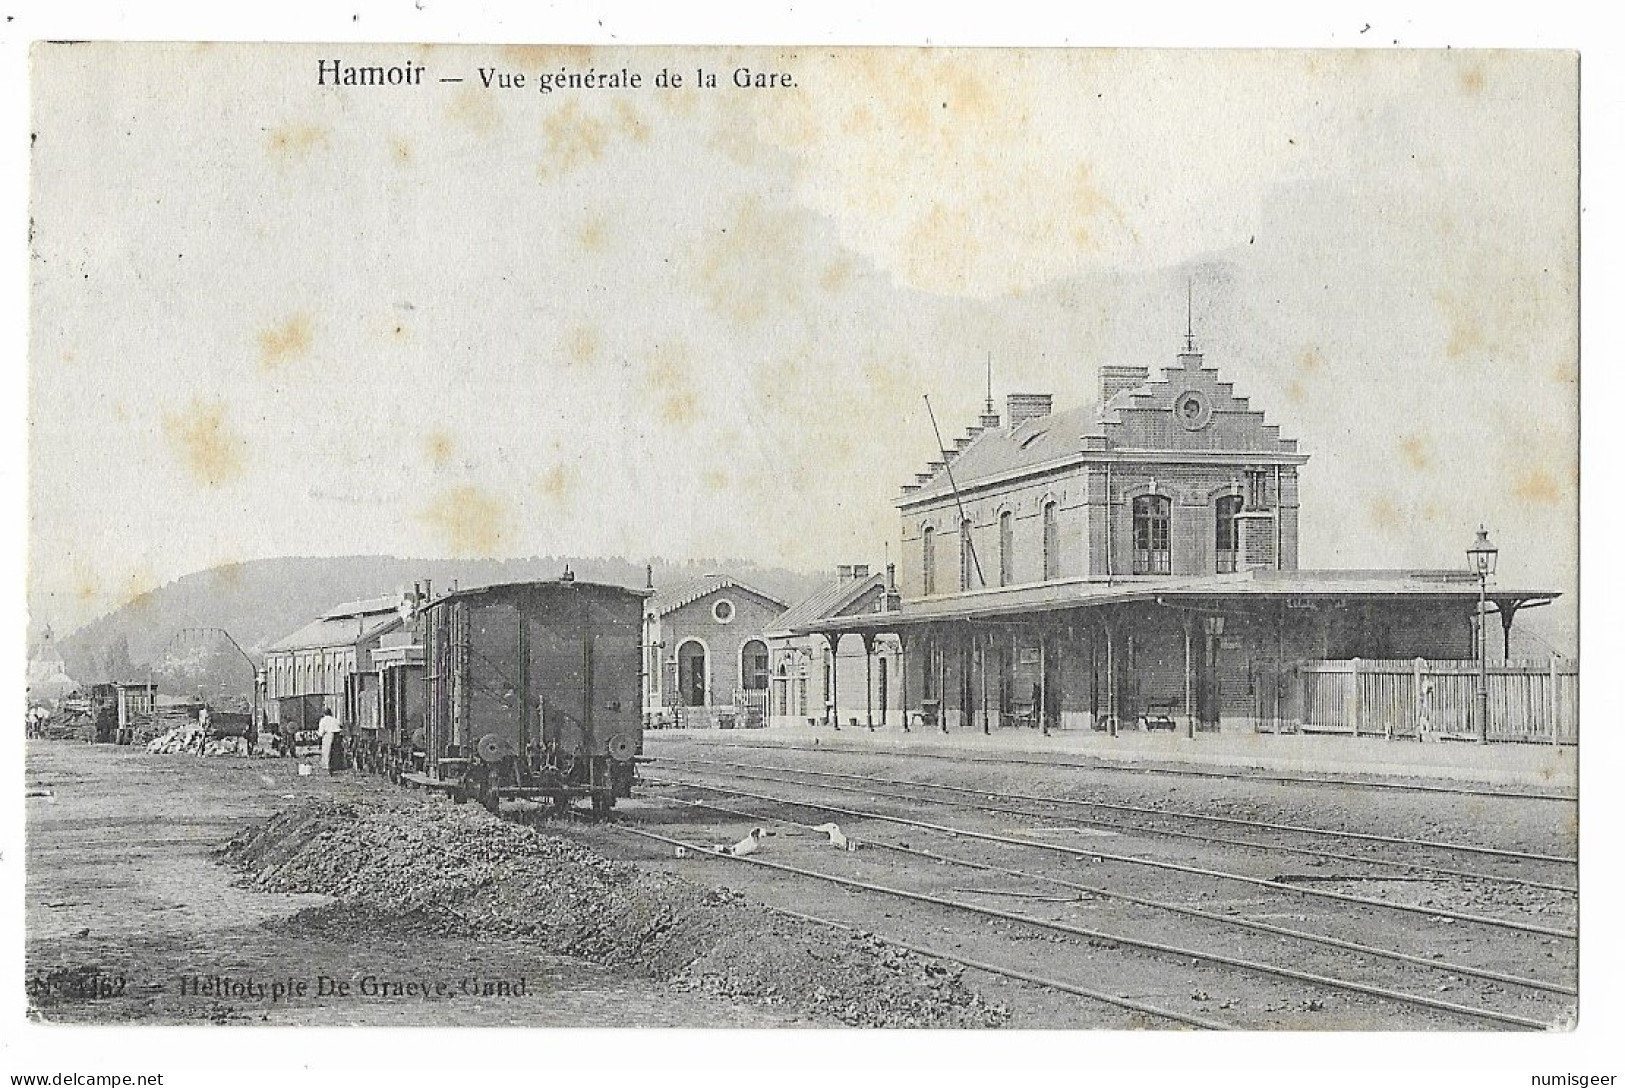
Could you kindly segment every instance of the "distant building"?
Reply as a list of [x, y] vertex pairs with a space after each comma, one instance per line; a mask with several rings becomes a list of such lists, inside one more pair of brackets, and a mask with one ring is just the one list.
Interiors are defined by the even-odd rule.
[[774, 596], [725, 574], [710, 573], [655, 592], [646, 602], [644, 611], [645, 715], [652, 724], [703, 726], [725, 724], [742, 716], [765, 719], [770, 670], [770, 653], [765, 633], [787, 605]]
[[131, 743], [137, 726], [152, 722], [157, 710], [157, 685], [149, 682], [96, 683], [91, 689], [90, 704], [98, 742], [126, 744]]
[[374, 658], [383, 637], [399, 630], [404, 625], [400, 598], [386, 597], [345, 603], [328, 610], [322, 616], [272, 645], [266, 652], [263, 670], [262, 706], [267, 721], [285, 731], [314, 731], [326, 706], [349, 728], [363, 718], [369, 726], [376, 715], [363, 693], [372, 690], [357, 677], [375, 672]]
[[870, 573], [868, 565], [840, 565], [833, 581], [779, 615], [768, 632], [771, 666], [768, 720], [770, 725], [792, 725], [816, 722], [864, 726], [902, 725], [901, 654], [897, 638], [889, 635], [846, 638], [814, 633], [830, 620], [880, 611], [888, 589], [884, 576]]
[[78, 689], [78, 683], [67, 674], [65, 661], [56, 645], [51, 627], [46, 624], [29, 658], [27, 669], [27, 697], [32, 701], [53, 701], [64, 698]]

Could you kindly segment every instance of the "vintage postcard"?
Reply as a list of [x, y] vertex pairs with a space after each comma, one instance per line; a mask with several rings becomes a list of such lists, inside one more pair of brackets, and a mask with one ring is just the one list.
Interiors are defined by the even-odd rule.
[[31, 49], [26, 1015], [52, 1025], [515, 1027], [1564, 1031], [1579, 1017], [1578, 56], [1560, 51], [1293, 51], [178, 44], [38, 43]]

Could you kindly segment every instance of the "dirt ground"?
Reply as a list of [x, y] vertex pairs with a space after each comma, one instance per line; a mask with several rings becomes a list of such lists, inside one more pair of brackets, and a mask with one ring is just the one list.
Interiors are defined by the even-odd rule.
[[[743, 806], [736, 815], [684, 805], [653, 780], [664, 774], [726, 782], [726, 771], [659, 763], [610, 824], [521, 825], [359, 775], [298, 777], [290, 760], [165, 756], [70, 742], [35, 742], [29, 749], [29, 785], [54, 792], [29, 802], [28, 967], [36, 1017], [69, 1022], [596, 1026], [1003, 1026], [1052, 1029], [1173, 1027], [1170, 1020], [898, 950], [890, 941], [1010, 967], [1212, 1021], [1263, 1029], [1460, 1029], [1484, 1022], [1306, 982], [1258, 977], [1218, 965], [892, 898], [691, 852], [630, 835], [634, 827], [699, 845], [735, 842], [754, 825], [766, 827], [762, 858], [1088, 928], [1321, 972], [1562, 1026], [1575, 1018], [1572, 999], [1231, 929], [1044, 882], [1045, 875], [1523, 976], [1573, 981], [1574, 942], [1332, 902], [1113, 862], [1108, 853], [1193, 864], [1388, 900], [1572, 926], [1572, 897], [1445, 878], [1400, 881], [1351, 861], [1327, 863], [1261, 849], [1166, 838], [1153, 832], [1188, 811], [1572, 855], [1576, 845], [1572, 809], [1559, 803], [942, 761], [895, 753], [840, 756], [726, 747], [724, 738], [653, 738], [650, 755], [801, 767], [957, 784], [994, 801], [1018, 791], [1141, 806], [1158, 814], [1101, 814], [1042, 806], [1025, 819], [861, 797], [810, 784], [745, 783], [744, 788], [1086, 847], [1101, 856], [1067, 858], [840, 817], [864, 849], [845, 853], [782, 817], [813, 824], [815, 812], [677, 790], [685, 797]], [[883, 850], [882, 840], [941, 852], [937, 863]], [[957, 861], [1019, 867], [1031, 880], [965, 869]], [[810, 927], [773, 909], [830, 918], [851, 928]], [[1505, 871], [1545, 877], [1548, 869], [1507, 863]], [[1259, 835], [1264, 846], [1302, 840]]]
[[[292, 921], [302, 911], [334, 902], [325, 895], [268, 892], [239, 886], [239, 874], [214, 857], [233, 834], [285, 807], [313, 800], [355, 801], [398, 796], [396, 789], [367, 776], [298, 777], [290, 760], [150, 756], [126, 749], [66, 742], [31, 742], [28, 753], [28, 786], [52, 790], [53, 797], [28, 799], [27, 968], [34, 1016], [56, 1022], [296, 1024], [759, 1027], [820, 1023], [799, 1011], [734, 1001], [543, 951], [534, 942], [503, 936], [436, 937], [384, 927], [337, 926], [337, 934]], [[426, 984], [428, 995], [407, 992], [409, 983]]]

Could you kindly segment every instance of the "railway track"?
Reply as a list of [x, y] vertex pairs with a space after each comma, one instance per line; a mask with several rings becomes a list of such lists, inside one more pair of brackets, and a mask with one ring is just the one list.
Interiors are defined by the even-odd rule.
[[[1120, 833], [1147, 834], [1370, 865], [1376, 867], [1428, 873], [1578, 895], [1577, 884], [1431, 863], [1226, 837], [1162, 825], [1169, 820], [1208, 824], [1270, 834], [1290, 834], [1314, 840], [1341, 839], [1364, 846], [1429, 851], [1485, 858], [1516, 864], [1532, 863], [1566, 870], [1578, 864], [1574, 857], [1502, 849], [1474, 844], [1392, 836], [1135, 805], [1006, 791], [990, 794], [988, 790], [934, 782], [759, 764], [654, 756], [654, 760], [687, 767], [714, 767], [741, 777], [757, 776], [770, 781], [791, 782], [782, 775], [860, 783], [904, 790], [923, 790], [979, 799], [971, 807], [1030, 817], [1039, 814], [983, 803], [991, 798], [1054, 808], [1069, 808], [1136, 817], [1139, 822], [1128, 824], [1091, 819], [1088, 826]], [[899, 794], [831, 785], [827, 788], [906, 800], [913, 799]], [[1146, 817], [1159, 823], [1148, 826]]]
[[[1350, 894], [1219, 869], [1114, 852], [1100, 847], [1084, 848], [935, 823], [891, 814], [830, 804], [824, 801], [779, 797], [705, 783], [652, 779], [653, 783], [714, 791], [776, 804], [797, 806], [857, 818], [912, 827], [956, 837], [1012, 845], [1079, 858], [1093, 859], [1264, 888], [1313, 899], [1382, 909], [1436, 919], [1441, 918], [1488, 928], [1575, 941], [1577, 932], [1516, 920]], [[996, 812], [1009, 811], [994, 806], [936, 800], [937, 805]], [[817, 788], [859, 793], [866, 791], [848, 787], [822, 785]], [[785, 779], [768, 779], [782, 784], [808, 786]], [[896, 800], [918, 800], [882, 794], [869, 794]], [[1031, 813], [1014, 812], [1028, 817]]]
[[[1083, 997], [1099, 1003], [1207, 1030], [1236, 1030], [1239, 1025], [1170, 1009], [1138, 1000], [1123, 994], [1116, 994], [1008, 966], [966, 957], [940, 948], [922, 945], [891, 936], [871, 934], [888, 944], [1002, 977], [1014, 979], [1055, 991]], [[743, 861], [753, 859], [712, 853], [700, 845], [670, 836], [624, 825], [615, 825], [618, 831], [712, 857]], [[859, 932], [858, 927], [835, 919], [764, 903], [764, 908], [776, 913], [849, 932]], [[813, 875], [809, 872], [764, 861], [767, 868]]]
[[[1531, 1030], [1546, 1030], [1551, 1024], [1529, 1016], [1460, 1003], [1211, 949], [1197, 948], [1020, 913], [919, 890], [751, 856], [714, 853], [703, 844], [626, 825], [614, 825], [617, 831], [691, 851], [699, 856], [746, 864], [760, 869], [830, 884], [850, 891], [897, 899], [962, 915], [997, 920], [1020, 927], [1059, 934], [1115, 948], [1130, 949], [1160, 957], [1204, 963], [1238, 973], [1354, 995], [1398, 1005], [1425, 1009], [1461, 1020]], [[1191, 1024], [1192, 1018], [1162, 1007], [1137, 1003], [1140, 1011]], [[1132, 1008], [1119, 996], [1096, 991], [1083, 995], [1125, 1008]], [[1246, 1026], [1209, 1021], [1194, 1026], [1213, 1028]], [[1016, 977], [1012, 970], [988, 964], [999, 974]], [[1061, 981], [1045, 977], [1034, 981], [1046, 986]], [[1075, 992], [1069, 983], [1054, 987]], [[806, 828], [800, 822], [779, 820]], [[986, 871], [999, 871], [999, 867], [987, 866]]]
[[955, 762], [1085, 770], [1147, 776], [1165, 776], [1365, 789], [1382, 791], [1573, 803], [1579, 799], [1574, 793], [1533, 791], [1333, 776], [1280, 774], [1267, 772], [1228, 771], [1141, 763], [1130, 765], [1103, 760], [1080, 762], [1058, 759], [1011, 756], [980, 756], [966, 753], [894, 748], [881, 749], [823, 745], [754, 744], [731, 742], [717, 747], [767, 751], [781, 751], [873, 757], [884, 756], [918, 758]]
[[[1283, 937], [1419, 967], [1442, 974], [1469, 976], [1543, 992], [1578, 997], [1578, 988], [1557, 982], [1520, 976], [1474, 966], [1412, 955], [1401, 951], [1373, 946], [1329, 936], [1139, 896], [1098, 885], [964, 859], [874, 838], [864, 838], [865, 845], [904, 855], [1025, 880], [1050, 884], [1103, 899], [1109, 899], [1217, 923], [1221, 925]], [[712, 803], [661, 796], [662, 801], [703, 808], [747, 819], [765, 820], [815, 832], [810, 824]]]

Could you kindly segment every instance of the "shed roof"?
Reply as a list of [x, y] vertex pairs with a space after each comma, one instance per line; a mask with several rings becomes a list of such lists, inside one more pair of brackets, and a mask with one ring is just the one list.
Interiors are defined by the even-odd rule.
[[320, 617], [270, 646], [266, 652], [271, 653], [354, 645], [384, 631], [399, 627], [403, 622], [398, 610], [398, 598], [375, 598], [335, 606]]
[[656, 591], [649, 599], [646, 606], [647, 610], [658, 616], [671, 612], [720, 589], [731, 588], [751, 594], [781, 609], [787, 608], [786, 603], [776, 597], [725, 574], [709, 573]]

